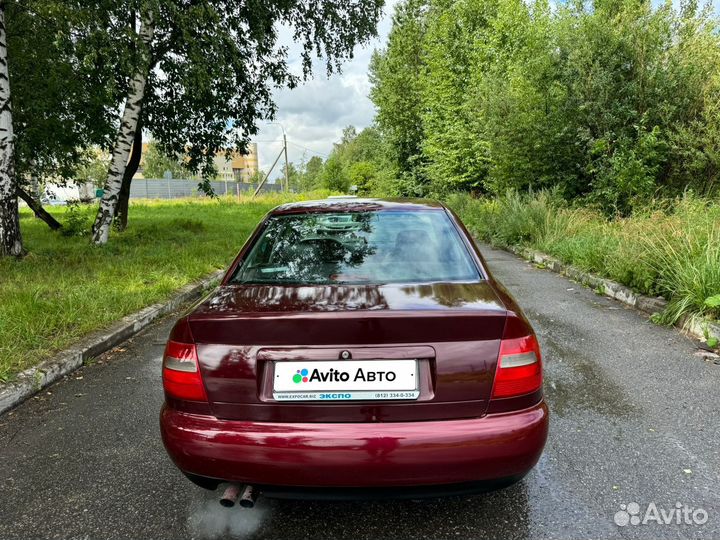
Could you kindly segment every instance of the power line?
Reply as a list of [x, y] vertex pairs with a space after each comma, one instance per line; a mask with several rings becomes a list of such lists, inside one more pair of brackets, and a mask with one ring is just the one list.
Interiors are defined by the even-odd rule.
[[330, 157], [328, 155], [317, 151], [302, 145], [295, 143], [291, 141], [287, 141], [289, 142], [287, 143], [297, 147], [308, 151], [326, 158]]

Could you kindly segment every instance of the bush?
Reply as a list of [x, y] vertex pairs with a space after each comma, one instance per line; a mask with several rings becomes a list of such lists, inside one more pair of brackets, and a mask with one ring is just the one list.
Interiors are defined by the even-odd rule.
[[682, 316], [717, 317], [720, 311], [720, 203], [696, 197], [690, 194], [675, 200], [652, 201], [646, 206], [638, 209], [629, 217], [606, 218], [600, 210], [568, 207], [555, 192], [540, 191], [534, 194], [520, 194], [511, 190], [499, 199], [478, 199], [465, 194], [454, 194], [448, 198], [448, 203], [461, 217], [471, 231], [480, 239], [498, 246], [525, 245], [536, 248], [587, 271], [594, 272], [624, 284], [643, 294], [664, 296], [670, 303], [660, 320], [667, 323], [676, 323]]
[[77, 202], [72, 202], [68, 204], [62, 229], [59, 229], [64, 236], [73, 237], [79, 237], [89, 235], [92, 222], [91, 213], [97, 209], [88, 205], [82, 205]]

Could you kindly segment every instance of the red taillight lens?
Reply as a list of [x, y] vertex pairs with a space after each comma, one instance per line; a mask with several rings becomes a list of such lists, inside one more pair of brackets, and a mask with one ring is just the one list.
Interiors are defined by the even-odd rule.
[[164, 354], [162, 375], [164, 388], [166, 395], [178, 399], [192, 401], [207, 401], [207, 398], [199, 369], [196, 348], [194, 344], [181, 343], [173, 341], [168, 341]]
[[503, 339], [501, 343], [495, 379], [491, 398], [502, 398], [513, 397], [531, 393], [541, 388], [542, 384], [542, 369], [540, 349], [535, 336], [531, 335], [520, 338]]

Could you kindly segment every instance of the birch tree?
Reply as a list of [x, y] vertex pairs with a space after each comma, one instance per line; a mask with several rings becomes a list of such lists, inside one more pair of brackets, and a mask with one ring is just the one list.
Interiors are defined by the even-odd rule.
[[[193, 173], [202, 173], [201, 189], [209, 190], [209, 179], [213, 173], [213, 157], [219, 152], [245, 151], [250, 140], [258, 132], [257, 121], [273, 118], [276, 108], [272, 96], [275, 87], [294, 87], [312, 75], [313, 58], [321, 58], [328, 73], [338, 70], [344, 60], [352, 57], [354, 47], [374, 36], [383, 0], [344, 0], [336, 3], [323, 0], [284, 0], [247, 3], [237, 0], [117, 0], [142, 13], [152, 6], [152, 19], [143, 20], [137, 47], [144, 53], [136, 63], [113, 152], [113, 159], [93, 230], [92, 241], [97, 244], [107, 243], [113, 217], [117, 212], [118, 200], [138, 119], [141, 114], [144, 129], [151, 133], [160, 150], [167, 156], [182, 156], [184, 165]], [[299, 68], [289, 62], [289, 48], [280, 44], [283, 33], [301, 46]]]
[[20, 256], [23, 251], [19, 222], [18, 205], [16, 193], [17, 185], [14, 163], [14, 142], [10, 84], [8, 66], [8, 57], [7, 36], [5, 22], [5, 3], [0, 1], [0, 256]]
[[53, 183], [61, 184], [75, 180], [85, 165], [88, 148], [99, 147], [109, 152], [115, 137], [119, 105], [127, 94], [129, 58], [134, 54], [134, 43], [127, 29], [127, 9], [120, 2], [125, 0], [24, 0], [4, 2], [9, 77], [12, 82], [12, 109], [15, 175], [18, 195], [54, 230], [61, 225], [41, 208], [39, 186], [50, 178]]
[[92, 231], [92, 242], [96, 244], [103, 244], [107, 243], [112, 222], [115, 213], [125, 171], [137, 129], [142, 107], [150, 64], [150, 50], [154, 33], [153, 13], [148, 11], [143, 14], [138, 33], [141, 47], [137, 69], [132, 78], [127, 99], [125, 103], [120, 126], [112, 153], [111, 162], [104, 188], [104, 192]]

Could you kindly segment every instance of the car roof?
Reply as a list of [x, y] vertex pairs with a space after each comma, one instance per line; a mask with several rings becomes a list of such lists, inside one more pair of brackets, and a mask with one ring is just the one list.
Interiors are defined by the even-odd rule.
[[269, 215], [277, 215], [307, 213], [342, 212], [383, 211], [433, 211], [444, 210], [445, 206], [440, 202], [424, 199], [402, 198], [361, 198], [349, 196], [345, 197], [333, 197], [326, 199], [294, 202], [281, 205], [272, 210]]

